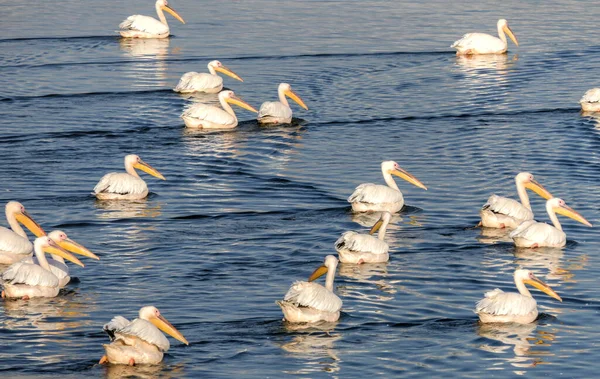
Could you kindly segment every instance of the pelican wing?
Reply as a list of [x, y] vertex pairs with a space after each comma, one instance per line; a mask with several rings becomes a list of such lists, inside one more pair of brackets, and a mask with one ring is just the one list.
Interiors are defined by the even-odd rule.
[[496, 289], [485, 293], [485, 297], [476, 304], [476, 313], [484, 313], [498, 316], [505, 315], [512, 315], [516, 316], [529, 314], [537, 309], [537, 303], [532, 297], [524, 296], [518, 293], [506, 293], [499, 289]]
[[531, 221], [526, 221], [519, 225], [514, 231], [509, 234], [509, 237], [513, 239], [522, 238], [530, 241], [541, 242], [545, 242], [551, 245], [556, 245], [562, 243], [566, 238], [566, 234], [553, 226], [545, 223], [529, 220]]
[[317, 283], [300, 281], [296, 281], [290, 288], [283, 299], [298, 306], [309, 307], [321, 311], [332, 312], [338, 312], [342, 306], [342, 301], [338, 296], [321, 285]]
[[375, 204], [380, 203], [395, 203], [404, 201], [402, 193], [387, 186], [370, 183], [363, 183], [358, 186], [352, 194], [348, 197], [347, 201], [350, 203], [358, 202], [365, 203], [371, 203]]
[[[162, 351], [165, 352], [170, 348], [170, 343], [164, 334], [156, 327], [151, 323], [142, 319], [135, 319], [135, 320], [122, 327], [114, 330], [114, 339], [123, 341], [125, 344], [130, 337], [138, 338], [156, 346]], [[122, 316], [118, 321], [116, 316], [108, 325], [120, 325], [123, 321], [127, 321]]]
[[582, 97], [579, 102], [582, 103], [595, 103], [600, 102], [600, 88], [594, 88], [587, 91], [586, 92]]
[[262, 103], [258, 113], [258, 118], [270, 117], [285, 118], [292, 118], [292, 112], [291, 108], [278, 101], [274, 102], [266, 102]]
[[189, 72], [183, 75], [174, 90], [174, 91], [179, 92], [186, 92], [202, 90], [211, 89], [222, 87], [223, 79], [219, 76], [205, 73]]
[[467, 33], [460, 39], [454, 42], [450, 47], [455, 48], [459, 51], [473, 50], [482, 53], [490, 51], [495, 51], [502, 50], [506, 49], [506, 45], [497, 37], [484, 33]]
[[143, 180], [127, 173], [109, 173], [104, 175], [94, 188], [94, 193], [97, 194], [101, 193], [126, 194], [140, 194], [147, 191], [147, 185]]
[[59, 287], [59, 280], [55, 275], [38, 265], [30, 263], [18, 262], [9, 267], [2, 275], [2, 280], [6, 283], [13, 285], [18, 284], [22, 284], [32, 286], [55, 287]]
[[4, 251], [17, 254], [30, 254], [33, 250], [33, 245], [28, 239], [17, 234], [11, 230], [4, 227], [0, 227], [0, 251]]
[[135, 31], [144, 32], [152, 34], [162, 34], [170, 32], [168, 26], [162, 23], [158, 20], [152, 17], [141, 15], [132, 15], [118, 25], [121, 32], [128, 31]]
[[121, 316], [115, 316], [111, 321], [103, 326], [103, 330], [109, 335], [109, 338], [112, 342], [115, 338], [115, 332], [126, 327], [130, 322], [129, 320]]
[[532, 211], [524, 206], [519, 202], [515, 200], [493, 194], [488, 198], [487, 203], [483, 205], [482, 210], [488, 210], [494, 213], [505, 215], [513, 218], [517, 220], [532, 220], [534, 216]]
[[190, 106], [186, 108], [181, 116], [183, 118], [189, 118], [208, 121], [216, 124], [225, 125], [232, 124], [230, 123], [235, 122], [235, 118], [224, 110], [215, 106], [198, 103]]
[[[69, 270], [68, 266], [64, 263], [53, 259], [47, 259], [48, 263], [50, 267], [50, 271], [59, 279], [63, 279], [65, 277], [69, 275]], [[34, 256], [21, 261], [27, 263], [32, 263], [36, 265], [40, 265], [38, 259]]]
[[335, 247], [338, 252], [341, 250], [349, 250], [355, 252], [369, 252], [375, 254], [386, 254], [389, 250], [389, 245], [385, 242], [371, 235], [365, 234], [359, 234], [353, 231], [349, 231], [342, 234], [342, 235], [335, 243]]

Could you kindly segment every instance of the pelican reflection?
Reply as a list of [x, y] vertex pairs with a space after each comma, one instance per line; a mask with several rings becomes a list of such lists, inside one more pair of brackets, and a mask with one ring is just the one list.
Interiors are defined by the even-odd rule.
[[279, 345], [283, 350], [304, 361], [304, 367], [296, 371], [286, 371], [286, 373], [306, 375], [318, 372], [337, 372], [341, 369], [339, 365], [341, 361], [335, 348], [335, 343], [342, 339], [342, 335], [333, 332], [336, 322], [332, 323], [323, 323], [310, 325], [304, 324], [299, 324], [283, 323], [287, 332], [305, 332], [294, 335], [290, 341]]
[[119, 41], [121, 51], [128, 57], [136, 58], [130, 62], [132, 69], [125, 71], [124, 75], [132, 80], [130, 84], [133, 87], [143, 88], [156, 87], [168, 87], [172, 86], [167, 75], [167, 63], [166, 59], [170, 55], [169, 49], [170, 39], [154, 39], [122, 38]]
[[515, 260], [515, 264], [524, 267], [532, 268], [536, 271], [542, 272], [547, 271], [546, 278], [554, 280], [558, 280], [562, 283], [576, 283], [574, 271], [581, 270], [587, 265], [588, 259], [587, 255], [565, 258], [563, 249], [546, 247], [532, 250], [533, 249], [515, 247], [514, 252]]
[[142, 199], [134, 200], [124, 202], [119, 200], [102, 200], [98, 199], [94, 202], [97, 209], [103, 211], [97, 213], [97, 217], [103, 219], [139, 218], [140, 217], [154, 218], [161, 215], [162, 206], [162, 202], [152, 201], [146, 198]]
[[482, 71], [485, 70], [491, 70], [501, 74], [506, 74], [508, 68], [512, 67], [518, 59], [518, 55], [514, 55], [511, 59], [507, 54], [494, 54], [490, 55], [462, 55], [456, 57], [456, 63], [466, 74], [481, 76], [489, 75], [489, 71]]

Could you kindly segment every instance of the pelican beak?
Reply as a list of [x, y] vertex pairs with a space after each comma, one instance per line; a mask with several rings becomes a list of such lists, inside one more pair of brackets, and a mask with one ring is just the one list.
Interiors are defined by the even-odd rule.
[[57, 243], [62, 248], [66, 250], [80, 255], [99, 260], [99, 257], [80, 244], [68, 238], [64, 240]]
[[234, 96], [227, 98], [227, 102], [233, 104], [237, 105], [243, 108], [253, 112], [258, 113], [258, 111], [253, 107], [244, 101], [240, 98], [234, 95]]
[[29, 229], [36, 237], [40, 237], [46, 235], [46, 234], [39, 224], [36, 223], [26, 211], [24, 211], [14, 215], [18, 222], [19, 222]]
[[374, 225], [369, 232], [370, 236], [371, 235], [378, 231], [382, 225], [383, 224], [383, 220], [378, 220]]
[[512, 31], [508, 25], [506, 25], [503, 29], [505, 32], [509, 37], [515, 44], [518, 48], [519, 45], [517, 40], [515, 36]]
[[291, 90], [287, 90], [284, 92], [286, 96], [287, 96], [293, 100], [303, 108], [306, 110], [308, 110], [308, 108], [304, 102], [294, 91], [290, 89]]
[[535, 180], [531, 180], [531, 182], [525, 184], [525, 187], [533, 191], [540, 196], [547, 200], [553, 197], [540, 183]]
[[139, 169], [151, 175], [163, 180], [166, 180], [162, 174], [161, 174], [151, 166], [141, 160], [140, 161], [134, 164], [133, 167], [137, 169]]
[[161, 316], [150, 318], [150, 322], [162, 331], [168, 334], [174, 338], [178, 340], [187, 345], [189, 345], [189, 343], [181, 333], [169, 322], [161, 315]]
[[[177, 12], [169, 6], [167, 5], [161, 8], [166, 11], [182, 23], [185, 24], [185, 22]], [[512, 36], [511, 38], [513, 38]]]
[[44, 252], [57, 255], [74, 263], [84, 268], [84, 264], [78, 259], [73, 255], [66, 250], [61, 247], [52, 240], [49, 240], [49, 245], [44, 248]]
[[557, 213], [568, 217], [574, 220], [586, 225], [592, 228], [592, 224], [589, 222], [582, 216], [577, 212], [565, 204], [566, 205], [560, 206], [562, 207], [557, 207], [553, 210]]
[[412, 184], [423, 189], [427, 190], [427, 187], [424, 185], [417, 179], [406, 171], [400, 168], [399, 170], [394, 169], [389, 172], [392, 174], [398, 176]]
[[221, 65], [220, 67], [216, 67], [215, 70], [220, 72], [233, 78], [242, 82], [243, 82], [243, 79], [234, 72], [228, 68], [224, 66]]
[[327, 273], [328, 269], [327, 267], [323, 265], [316, 269], [310, 276], [308, 280], [310, 282], [311, 282], [317, 279], [326, 273]]
[[524, 283], [531, 285], [536, 288], [540, 290], [550, 296], [562, 302], [561, 298], [551, 287], [541, 280], [534, 276], [533, 275], [533, 279], [526, 279], [525, 278]]

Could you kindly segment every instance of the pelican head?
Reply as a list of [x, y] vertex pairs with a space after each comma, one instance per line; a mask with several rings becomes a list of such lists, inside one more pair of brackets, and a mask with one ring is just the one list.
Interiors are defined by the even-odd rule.
[[515, 36], [510, 28], [506, 19], [499, 19], [497, 25], [498, 30], [501, 30], [505, 32], [515, 44], [517, 46], [519, 46], [518, 42]]
[[423, 184], [417, 179], [399, 166], [396, 162], [392, 161], [385, 161], [381, 163], [381, 168], [384, 175], [395, 175], [405, 180], [414, 185], [423, 189], [427, 190], [427, 187]]
[[541, 280], [535, 276], [533, 272], [529, 270], [525, 269], [517, 269], [514, 274], [514, 280], [518, 287], [519, 282], [523, 283], [528, 284], [540, 290], [550, 296], [562, 302], [561, 298], [551, 287]]
[[378, 231], [384, 223], [389, 223], [391, 219], [392, 216], [390, 212], [385, 211], [381, 214], [380, 218], [374, 225], [369, 232], [371, 235]]
[[540, 183], [536, 181], [531, 173], [525, 172], [521, 172], [515, 177], [515, 181], [518, 187], [520, 182], [524, 187], [533, 191], [543, 198], [547, 200], [553, 197]]
[[590, 227], [592, 227], [592, 224], [586, 220], [586, 219], [573, 209], [566, 205], [565, 201], [559, 198], [552, 198], [547, 201], [547, 208], [552, 209], [555, 213], [563, 215]]
[[291, 85], [287, 83], [281, 83], [278, 88], [278, 92], [288, 97], [294, 101], [307, 111], [309, 109], [308, 108], [304, 102], [292, 89]]
[[11, 201], [6, 204], [5, 209], [6, 218], [9, 220], [13, 218], [23, 225], [33, 233], [36, 237], [40, 237], [46, 234], [39, 224], [36, 223], [26, 211], [24, 206], [20, 203], [15, 201]]
[[162, 331], [166, 333], [185, 344], [189, 345], [188, 341], [185, 338], [173, 325], [162, 316], [160, 312], [156, 307], [152, 306], [146, 306], [141, 308], [139, 312], [139, 318], [148, 321]]
[[333, 255], [329, 255], [325, 257], [324, 264], [315, 270], [311, 275], [307, 281], [311, 282], [317, 279], [329, 271], [329, 270], [334, 271], [336, 268], [338, 263], [338, 259], [334, 256]]
[[49, 233], [48, 236], [62, 248], [66, 250], [80, 255], [99, 260], [99, 257], [94, 254], [86, 248], [78, 243], [68, 238], [65, 232], [58, 230], [56, 230]]
[[61, 247], [48, 236], [42, 236], [37, 238], [34, 242], [34, 247], [36, 251], [41, 250], [46, 253], [57, 255], [74, 263], [84, 268], [84, 264], [78, 259], [66, 250]]
[[148, 164], [142, 161], [140, 157], [134, 154], [130, 154], [125, 157], [125, 168], [133, 167], [131, 168], [139, 169], [151, 175], [163, 180], [166, 180], [163, 175]]
[[182, 23], [185, 24], [185, 22], [181, 17], [174, 9], [170, 7], [167, 0], [157, 0], [155, 4], [156, 8], [159, 9], [163, 10], [169, 13], [175, 18]]
[[222, 64], [219, 60], [214, 60], [208, 63], [209, 72], [210, 71], [215, 70], [231, 77], [242, 82], [243, 82], [243, 79], [230, 69]]
[[221, 91], [218, 96], [220, 101], [228, 103], [237, 105], [243, 108], [253, 112], [258, 113], [258, 111], [253, 107], [244, 101], [240, 98], [236, 96], [234, 92], [230, 90], [225, 90], [227, 91]]

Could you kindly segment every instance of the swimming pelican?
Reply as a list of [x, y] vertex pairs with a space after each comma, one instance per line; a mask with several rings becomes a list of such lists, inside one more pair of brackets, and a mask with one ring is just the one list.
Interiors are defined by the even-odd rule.
[[516, 246], [529, 248], [546, 247], [562, 247], [566, 245], [566, 234], [562, 231], [562, 227], [556, 215], [556, 213], [566, 216], [590, 227], [593, 225], [571, 208], [560, 198], [551, 198], [546, 203], [546, 209], [551, 220], [554, 226], [532, 220], [525, 221], [509, 234], [509, 237], [513, 239]]
[[31, 217], [26, 211], [23, 205], [15, 201], [9, 201], [5, 207], [5, 212], [8, 223], [12, 230], [0, 226], [0, 264], [12, 264], [20, 261], [32, 255], [33, 245], [28, 239], [27, 235], [19, 223], [27, 227], [37, 238], [46, 234], [43, 230]]
[[545, 199], [549, 199], [553, 197], [543, 186], [534, 179], [533, 175], [527, 172], [522, 172], [515, 176], [515, 181], [519, 197], [521, 202], [508, 198], [495, 195], [491, 195], [480, 211], [481, 221], [479, 226], [491, 228], [516, 228], [524, 221], [533, 220], [534, 215], [531, 209], [529, 198], [525, 189], [530, 189]]
[[[389, 246], [384, 240], [387, 226], [392, 218], [390, 212], [383, 212], [380, 219], [374, 225], [368, 234], [359, 234], [353, 231], [345, 232], [335, 243], [335, 248], [338, 253], [340, 262], [345, 263], [372, 263], [387, 262], [389, 259]], [[378, 237], [371, 236], [379, 229]]]
[[514, 43], [518, 46], [518, 42], [507, 22], [504, 18], [497, 21], [498, 38], [485, 33], [466, 33], [463, 37], [452, 44], [451, 48], [457, 48], [457, 55], [488, 54], [501, 54], [507, 52], [507, 42], [505, 32], [509, 36]]
[[600, 88], [594, 88], [587, 91], [582, 97], [579, 102], [581, 105], [583, 111], [592, 112], [600, 112]]
[[43, 236], [37, 238], [34, 242], [34, 249], [38, 264], [22, 262], [18, 262], [10, 266], [2, 275], [3, 286], [2, 297], [7, 298], [18, 298], [27, 299], [35, 297], [54, 297], [58, 295], [60, 289], [58, 277], [52, 273], [51, 269], [45, 255], [46, 252], [59, 256], [83, 267], [84, 265], [75, 257], [47, 236]]
[[537, 304], [525, 284], [531, 285], [542, 291], [548, 295], [562, 302], [561, 297], [545, 283], [534, 275], [530, 270], [524, 269], [517, 269], [514, 274], [514, 280], [519, 293], [506, 293], [497, 288], [491, 291], [485, 293], [485, 298], [476, 303], [476, 311], [482, 323], [507, 323], [511, 322], [525, 324], [535, 321], [538, 315]]
[[[58, 230], [54, 230], [47, 235], [62, 248], [67, 251], [91, 258], [99, 260], [99, 257], [98, 257], [86, 248], [73, 240], [69, 239], [65, 232]], [[62, 256], [52, 254], [52, 258], [47, 260], [51, 271], [59, 280], [59, 287], [63, 288], [70, 282], [69, 269]], [[39, 265], [39, 262], [35, 256], [22, 261], [26, 263], [33, 263]]]
[[[338, 261], [332, 254], [325, 257], [324, 265], [315, 270], [309, 278], [308, 282], [300, 281], [295, 281], [286, 294], [283, 301], [276, 302], [282, 309], [284, 316], [284, 321], [295, 323], [306, 322], [315, 322], [322, 321], [333, 322], [338, 320], [340, 316], [340, 310], [342, 306], [342, 301], [337, 295], [333, 293], [333, 284]], [[319, 284], [312, 282], [327, 272], [325, 288]]]
[[132, 154], [126, 156], [124, 161], [126, 173], [116, 173], [116, 172], [105, 174], [94, 188], [94, 195], [99, 199], [105, 200], [108, 199], [119, 199], [132, 200], [145, 198], [148, 194], [148, 189], [146, 183], [140, 178], [135, 169], [139, 169], [162, 180], [166, 180], [163, 175], [146, 163], [137, 155]]
[[119, 25], [120, 30], [119, 32], [122, 37], [129, 38], [165, 38], [169, 36], [170, 31], [163, 10], [165, 10], [182, 23], [185, 24], [184, 20], [169, 6], [167, 0], [157, 0], [155, 4], [156, 11], [160, 21], [148, 16], [138, 15], [134, 15], [130, 16]]
[[223, 87], [223, 78], [217, 75], [217, 71], [218, 71], [242, 82], [244, 80], [234, 72], [225, 66], [218, 60], [214, 60], [208, 63], [208, 69], [211, 74], [192, 72], [188, 72], [183, 75], [174, 90], [175, 92], [184, 93], [202, 92], [207, 93], [217, 93], [221, 91]]
[[161, 362], [164, 354], [170, 347], [170, 343], [161, 330], [187, 345], [190, 345], [183, 335], [161, 315], [160, 311], [155, 306], [147, 306], [140, 309], [138, 318], [131, 322], [122, 316], [116, 316], [108, 323], [104, 325], [103, 329], [109, 336], [111, 343], [103, 345], [107, 353], [101, 359], [99, 363], [127, 364], [131, 365], [138, 364], [157, 364]]
[[352, 210], [355, 212], [366, 212], [387, 211], [391, 213], [395, 213], [401, 210], [404, 205], [404, 201], [403, 196], [391, 175], [395, 175], [400, 177], [412, 184], [423, 189], [427, 190], [426, 186], [413, 176], [403, 169], [395, 161], [385, 161], [381, 163], [381, 170], [387, 186], [368, 183], [360, 184], [348, 198], [347, 201], [352, 204]]
[[304, 102], [292, 89], [290, 84], [286, 83], [281, 83], [278, 87], [278, 93], [279, 101], [273, 102], [264, 102], [260, 107], [257, 118], [258, 122], [262, 124], [276, 123], [290, 123], [292, 119], [292, 111], [287, 100], [286, 96], [289, 97], [306, 110], [308, 110], [308, 108]]
[[181, 117], [184, 121], [186, 126], [190, 128], [221, 129], [228, 129], [235, 128], [238, 124], [237, 118], [229, 103], [234, 104], [253, 112], [257, 112], [256, 109], [235, 95], [233, 91], [227, 90], [219, 93], [218, 98], [223, 109], [219, 108], [215, 106], [198, 103], [190, 106], [182, 113]]

